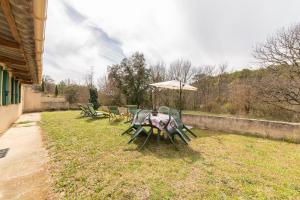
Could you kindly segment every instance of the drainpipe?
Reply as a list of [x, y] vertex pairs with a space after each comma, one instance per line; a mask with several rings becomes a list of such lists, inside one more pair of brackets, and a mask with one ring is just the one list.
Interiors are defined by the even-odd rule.
[[44, 49], [45, 28], [45, 23], [47, 16], [46, 17], [47, 4], [47, 0], [33, 0], [33, 7], [34, 27], [34, 31], [35, 49], [37, 68], [37, 83], [39, 84], [41, 83], [42, 71], [42, 56]]

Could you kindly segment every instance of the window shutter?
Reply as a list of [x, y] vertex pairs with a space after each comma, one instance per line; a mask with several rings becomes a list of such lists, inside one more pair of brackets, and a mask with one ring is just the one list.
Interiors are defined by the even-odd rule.
[[21, 84], [19, 81], [19, 96], [18, 103], [21, 103], [21, 87], [22, 89]]
[[19, 103], [19, 85], [18, 80], [15, 80], [15, 94], [14, 103], [17, 104]]
[[11, 104], [14, 104], [15, 88], [14, 85], [15, 87], [15, 82], [13, 77], [11, 77], [11, 96], [10, 100]]
[[3, 85], [2, 90], [3, 88], [2, 93], [2, 105], [7, 105], [9, 102], [9, 75], [7, 71], [3, 71]]

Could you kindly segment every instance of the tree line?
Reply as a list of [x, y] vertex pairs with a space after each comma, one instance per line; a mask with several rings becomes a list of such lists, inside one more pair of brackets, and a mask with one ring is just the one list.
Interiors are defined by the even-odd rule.
[[[78, 84], [69, 80], [60, 82], [56, 87], [59, 92], [55, 92], [55, 87], [52, 82], [53, 93], [57, 93], [61, 95], [65, 95], [67, 100], [73, 103], [87, 101], [91, 101], [89, 93], [91, 88], [96, 91], [101, 105], [115, 105], [122, 106], [131, 104], [151, 108], [154, 101], [157, 105], [164, 105], [174, 107], [178, 107], [178, 91], [166, 90], [160, 90], [149, 87], [150, 83], [177, 79], [190, 84], [198, 88], [197, 92], [192, 92], [184, 91], [183, 108], [187, 110], [197, 110], [206, 112], [223, 113], [246, 116], [295, 121], [299, 121], [300, 89], [300, 24], [281, 29], [263, 43], [257, 45], [253, 51], [253, 55], [257, 60], [261, 67], [255, 70], [245, 69], [238, 71], [230, 72], [230, 68], [227, 63], [222, 63], [218, 65], [206, 65], [194, 67], [190, 60], [180, 59], [173, 62], [168, 66], [162, 61], [153, 65], [147, 64], [144, 54], [140, 52], [136, 52], [132, 56], [123, 59], [120, 63], [111, 65], [107, 67], [107, 74], [95, 80], [95, 75], [92, 67], [85, 77], [85, 84]], [[45, 82], [49, 82], [49, 78], [45, 77]]]

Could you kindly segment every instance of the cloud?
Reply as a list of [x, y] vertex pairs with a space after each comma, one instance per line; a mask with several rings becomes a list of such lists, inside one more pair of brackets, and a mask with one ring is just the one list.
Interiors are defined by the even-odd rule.
[[76, 23], [81, 23], [88, 19], [83, 15], [80, 13], [69, 4], [64, 1], [62, 1], [63, 6], [64, 4], [65, 11], [69, 18], [71, 18], [72, 21]]
[[300, 4], [299, 0], [253, 0], [249, 1], [227, 0], [191, 0], [187, 1], [177, 0], [128, 0], [124, 1], [116, 0], [95, 0], [50, 0], [48, 7], [48, 13], [44, 59], [44, 73], [48, 74], [58, 81], [69, 77], [76, 80], [82, 80], [84, 74], [90, 66], [94, 66], [98, 76], [105, 74], [107, 65], [120, 62], [125, 56], [130, 56], [133, 52], [140, 51], [145, 54], [147, 62], [151, 64], [159, 61], [163, 61], [168, 64], [174, 60], [182, 58], [191, 60], [193, 65], [198, 66], [205, 64], [217, 64], [227, 61], [232, 69], [239, 69], [256, 65], [251, 55], [254, 45], [265, 40], [271, 34], [281, 27], [290, 25], [300, 22], [298, 11]]
[[92, 66], [95, 66], [95, 71], [97, 75], [103, 74], [103, 72], [109, 64], [120, 62], [125, 56], [121, 47], [122, 44], [117, 40], [109, 36], [102, 28], [91, 21], [83, 14], [66, 1], [59, 1], [53, 0], [49, 6], [48, 11], [48, 16], [51, 20], [48, 19], [47, 23], [44, 59], [44, 74], [50, 75], [52, 77], [57, 81], [70, 78], [82, 83], [86, 71]]
[[99, 54], [103, 57], [114, 63], [118, 62], [125, 57], [125, 55], [121, 47], [121, 43], [115, 39], [112, 38], [108, 36], [106, 32], [104, 31], [99, 27], [95, 25], [92, 24], [88, 25], [88, 26], [90, 30], [95, 36], [97, 38], [100, 40], [100, 44], [94, 43], [95, 44], [91, 43], [94, 41], [90, 41], [90, 43], [86, 44], [91, 46], [94, 45], [99, 45], [99, 47], [106, 50], [103, 52], [100, 51]]

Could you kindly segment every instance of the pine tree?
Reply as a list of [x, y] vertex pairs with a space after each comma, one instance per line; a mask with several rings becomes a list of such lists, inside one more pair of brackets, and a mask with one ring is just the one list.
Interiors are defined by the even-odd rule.
[[55, 87], [55, 96], [57, 97], [59, 93], [57, 84]]
[[98, 93], [96, 88], [95, 87], [91, 87], [89, 90], [90, 94], [90, 97], [89, 102], [93, 104], [93, 107], [96, 111], [100, 106], [100, 104], [98, 98]]

